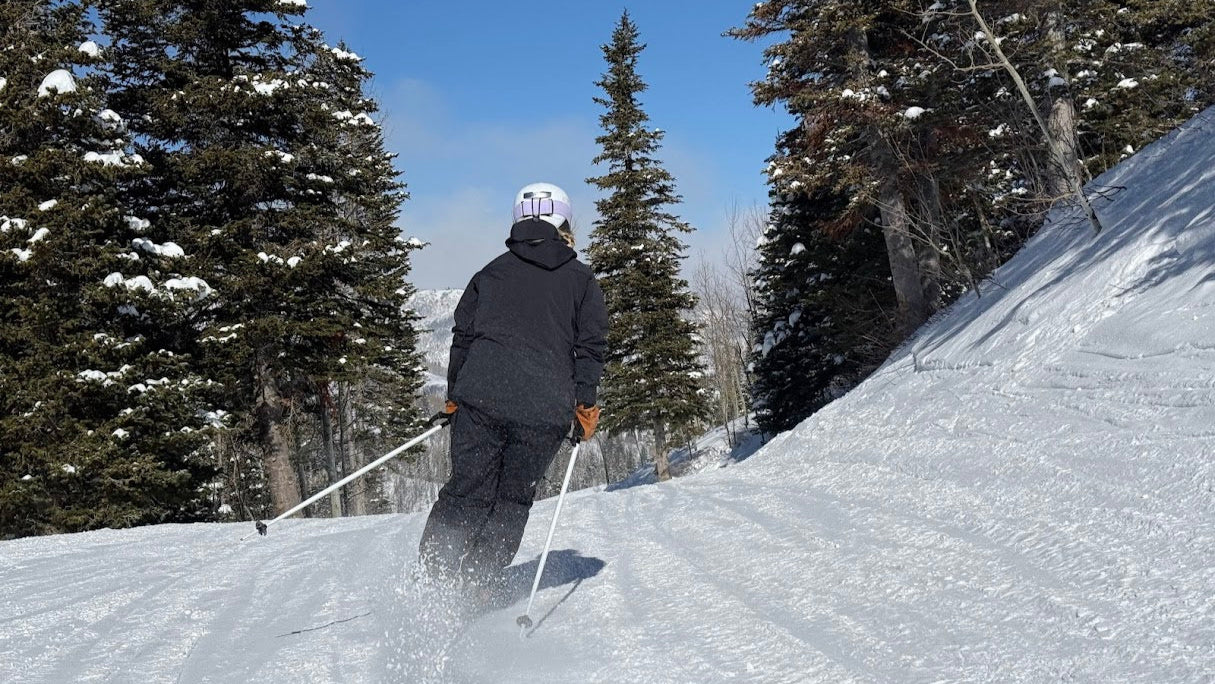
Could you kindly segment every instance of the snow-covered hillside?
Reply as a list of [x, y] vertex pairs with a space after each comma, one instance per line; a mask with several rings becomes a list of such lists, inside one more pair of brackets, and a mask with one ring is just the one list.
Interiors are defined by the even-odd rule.
[[237, 541], [252, 525], [169, 526], [0, 542], [0, 681], [277, 682], [656, 682], [1215, 681], [1215, 126], [1213, 111], [1097, 180], [1103, 234], [1062, 213], [983, 289], [934, 322], [863, 385], [738, 465], [659, 485], [573, 494], [557, 535], [554, 570], [537, 600], [535, 631], [520, 641], [515, 625], [554, 504], [539, 502], [512, 575], [516, 601], [456, 632], [443, 609], [407, 579], [422, 519], [416, 516], [285, 522], [264, 538]]
[[418, 290], [410, 299], [408, 305], [421, 319], [415, 326], [419, 331], [417, 350], [423, 354], [429, 375], [426, 385], [446, 388], [446, 369], [452, 337], [452, 328], [454, 324], [454, 311], [464, 290]]

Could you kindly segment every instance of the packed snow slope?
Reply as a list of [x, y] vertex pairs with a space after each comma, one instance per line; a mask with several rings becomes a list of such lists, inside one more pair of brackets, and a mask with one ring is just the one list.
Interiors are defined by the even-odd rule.
[[663, 484], [576, 494], [567, 501], [549, 574], [532, 613], [537, 626], [521, 640], [515, 628], [554, 504], [539, 502], [512, 575], [512, 602], [461, 627], [439, 596], [409, 579], [421, 516], [287, 521], [262, 538], [238, 542], [252, 525], [167, 526], [4, 542], [0, 552], [0, 682], [114, 682], [923, 682], [1194, 682], [1215, 681], [1215, 116], [1210, 112], [1096, 181], [1102, 234], [1063, 211], [989, 284], [936, 321], [862, 386], [740, 464]]

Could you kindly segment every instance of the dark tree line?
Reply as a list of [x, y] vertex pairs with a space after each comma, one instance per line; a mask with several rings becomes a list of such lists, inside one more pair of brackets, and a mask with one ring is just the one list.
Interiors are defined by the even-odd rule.
[[755, 273], [757, 306], [753, 324], [753, 400], [761, 426], [770, 431], [786, 430], [861, 380], [935, 312], [978, 283], [1014, 253], [1040, 225], [1047, 209], [1059, 203], [1076, 204], [1080, 230], [1101, 231], [1096, 188], [1080, 191], [1093, 177], [1215, 101], [1209, 74], [1215, 54], [1212, 30], [1215, 2], [1097, 2], [1058, 0], [893, 0], [855, 3], [832, 0], [770, 0], [754, 5], [745, 24], [728, 33], [736, 38], [766, 41], [767, 76], [752, 85], [757, 105], [781, 106], [794, 116], [797, 125], [780, 136], [768, 169], [772, 206]]
[[[381, 133], [361, 58], [302, 21], [305, 4], [291, 0], [11, 0], [0, 10], [0, 537], [160, 522], [265, 517], [363, 464], [419, 427], [421, 371], [406, 279], [415, 242], [401, 241], [395, 223], [406, 194]], [[640, 31], [626, 12], [603, 50], [599, 176], [587, 180], [603, 192], [587, 251], [612, 315], [602, 399], [605, 432], [648, 440], [659, 476], [667, 477], [666, 450], [751, 407], [767, 432], [786, 430], [860, 381], [936, 312], [979, 283], [1021, 247], [1055, 204], [1074, 205], [1075, 229], [1101, 234], [1101, 189], [1091, 179], [1215, 101], [1214, 2], [1068, 0], [769, 0], [755, 5], [732, 37], [765, 42], [766, 76], [752, 85], [756, 104], [786, 108], [796, 124], [780, 135], [766, 167], [771, 199], [753, 260], [736, 255], [730, 284], [744, 291], [734, 299], [717, 292], [727, 280], [698, 274], [699, 300], [681, 273], [690, 225], [678, 216], [676, 181], [659, 159], [663, 134], [644, 113]], [[391, 485], [380, 473], [334, 496], [313, 513], [356, 514], [390, 509]], [[744, 319], [750, 318], [750, 355], [736, 345]]]
[[[370, 74], [347, 48], [326, 45], [319, 31], [300, 21], [304, 3], [257, 0], [190, 3], [161, 0], [104, 0], [92, 3], [99, 26], [91, 26], [81, 2], [20, 0], [0, 8], [0, 215], [4, 215], [0, 264], [3, 316], [0, 322], [0, 387], [5, 405], [0, 421], [0, 506], [4, 536], [169, 521], [264, 516], [292, 505], [419, 426], [415, 397], [421, 382], [412, 313], [407, 310], [409, 253], [421, 243], [401, 241], [395, 221], [405, 194], [376, 121], [376, 102], [365, 94]], [[375, 478], [331, 501], [331, 515], [386, 510], [388, 493]]]

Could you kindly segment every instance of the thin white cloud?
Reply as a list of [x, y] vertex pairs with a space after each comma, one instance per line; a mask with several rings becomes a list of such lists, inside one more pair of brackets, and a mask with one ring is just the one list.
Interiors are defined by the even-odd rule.
[[[593, 139], [600, 133], [595, 120], [538, 116], [534, 121], [504, 123], [492, 119], [494, 111], [460, 112], [434, 85], [418, 79], [401, 79], [384, 94], [385, 129], [390, 149], [400, 154], [400, 164], [412, 195], [402, 213], [402, 231], [432, 244], [414, 255], [411, 279], [420, 288], [463, 287], [476, 270], [503, 251], [510, 220], [511, 201], [517, 188], [530, 182], [543, 181], [559, 184], [570, 193], [582, 246], [597, 216], [593, 203], [600, 193], [583, 180], [603, 172], [590, 163], [599, 150]], [[732, 201], [753, 202], [735, 189], [723, 188], [722, 175], [710, 157], [671, 133], [659, 155], [676, 179], [677, 189], [685, 201], [675, 210], [698, 230], [685, 238], [693, 252], [717, 253], [724, 243], [727, 207]]]
[[593, 123], [566, 119], [543, 119], [512, 125], [478, 119], [469, 113], [454, 111], [449, 101], [432, 85], [417, 79], [405, 79], [395, 83], [384, 98], [385, 128], [390, 149], [400, 154], [400, 164], [412, 196], [405, 206], [401, 222], [403, 231], [432, 244], [414, 255], [412, 280], [420, 288], [463, 287], [476, 270], [503, 251], [511, 216], [511, 203], [518, 188], [530, 182], [543, 181], [559, 184], [570, 193], [578, 227], [589, 227], [594, 220], [593, 191], [582, 181], [594, 172], [590, 162], [595, 152]]

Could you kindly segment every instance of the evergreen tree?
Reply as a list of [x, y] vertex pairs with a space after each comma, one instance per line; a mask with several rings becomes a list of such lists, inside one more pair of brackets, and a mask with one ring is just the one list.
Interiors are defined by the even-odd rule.
[[693, 229], [668, 209], [679, 202], [673, 178], [656, 157], [664, 133], [647, 127], [648, 118], [637, 98], [647, 87], [636, 71], [638, 57], [645, 46], [638, 42], [639, 32], [626, 11], [613, 33], [611, 43], [602, 47], [608, 70], [597, 84], [605, 94], [594, 99], [607, 110], [599, 117], [603, 134], [596, 139], [602, 150], [593, 162], [607, 165], [607, 173], [587, 180], [610, 194], [596, 203], [600, 216], [593, 229], [588, 255], [604, 292], [609, 314], [608, 354], [600, 396], [604, 407], [604, 426], [608, 431], [634, 429], [654, 431], [656, 464], [660, 478], [669, 478], [666, 456], [668, 430], [683, 431], [708, 414], [708, 405], [703, 393], [703, 371], [696, 351], [695, 326], [685, 317], [696, 303], [679, 271], [685, 248], [678, 235]]
[[[846, 387], [931, 313], [979, 281], [1022, 246], [1054, 201], [1069, 199], [1086, 180], [1209, 104], [1211, 87], [1199, 70], [1212, 56], [1211, 3], [1006, 2], [890, 0], [856, 3], [833, 0], [771, 0], [754, 5], [746, 25], [730, 34], [743, 39], [781, 38], [765, 50], [770, 72], [752, 87], [758, 104], [782, 104], [799, 123], [782, 137], [769, 174], [775, 211], [761, 254], [761, 310], [755, 321], [757, 407], [765, 424], [775, 429], [790, 426], [823, 403], [817, 391], [834, 380]], [[808, 292], [827, 293], [820, 269], [840, 258], [848, 233], [876, 223], [882, 227], [898, 313], [895, 335], [868, 335], [884, 306], [865, 278], [827, 281], [845, 285], [830, 297], [806, 298]], [[832, 369], [826, 349], [848, 349], [861, 343], [869, 363]], [[998, 40], [1026, 85], [1033, 107], [1027, 107], [1011, 74], [999, 61], [992, 40]], [[867, 316], [841, 317], [831, 299], [839, 297], [870, 308]], [[797, 373], [814, 380], [805, 388], [790, 380], [795, 363], [809, 364]], [[827, 337], [817, 338], [791, 324], [790, 316]], [[805, 259], [790, 258], [790, 243], [803, 245]], [[971, 7], [980, 7], [987, 26], [978, 24]], [[777, 407], [792, 407], [787, 417], [776, 416]]]
[[870, 220], [881, 223], [894, 288], [898, 303], [896, 323], [904, 336], [914, 331], [942, 304], [939, 256], [940, 192], [930, 172], [934, 133], [925, 116], [928, 102], [946, 91], [937, 73], [920, 63], [914, 42], [903, 34], [918, 22], [891, 2], [841, 2], [837, 0], [775, 0], [755, 5], [745, 26], [730, 33], [746, 40], [781, 34], [787, 39], [765, 50], [770, 70], [766, 78], [752, 85], [757, 105], [783, 104], [799, 121], [802, 156], [782, 171], [801, 176], [793, 187], [812, 195], [832, 182], [830, 191], [850, 198], [832, 221], [842, 234]]
[[[1215, 55], [1215, 30], [1210, 19], [1215, 10], [1212, 0], [1196, 2], [1119, 2], [1071, 0], [1066, 2], [989, 0], [975, 5], [1023, 77], [1041, 113], [1083, 167], [1077, 178], [1083, 183], [1215, 102], [1215, 91], [1205, 70]], [[989, 43], [972, 38], [976, 23], [965, 0], [951, 0], [924, 17], [940, 26], [943, 54], [980, 65], [991, 60]], [[999, 88], [1010, 89], [1013, 85], [999, 72]]]
[[[199, 312], [197, 345], [208, 374], [222, 384], [224, 406], [231, 414], [229, 465], [237, 472], [234, 490], [250, 515], [260, 515], [265, 504], [280, 512], [301, 500], [309, 465], [297, 458], [297, 425], [321, 405], [330, 383], [379, 371], [394, 374], [394, 386], [406, 392], [418, 382], [408, 313], [403, 311], [409, 245], [399, 244], [392, 226], [400, 189], [360, 88], [369, 75], [355, 69], [357, 59], [322, 46], [317, 31], [297, 22], [305, 4], [272, 0], [190, 3], [167, 0], [117, 0], [102, 7], [107, 30], [114, 40], [112, 71], [116, 105], [131, 121], [152, 171], [138, 198], [146, 214], [195, 257], [215, 295], [210, 306]], [[269, 501], [259, 494], [263, 476], [269, 488]], [[404, 394], [395, 406], [408, 404], [413, 398]]]
[[755, 5], [745, 26], [729, 34], [749, 41], [779, 35], [783, 40], [766, 48], [767, 77], [752, 85], [757, 105], [783, 105], [797, 120], [797, 126], [781, 135], [768, 169], [772, 211], [770, 224], [761, 239], [756, 277], [752, 396], [761, 426], [770, 431], [788, 429], [858, 381], [943, 302], [948, 278], [940, 267], [940, 192], [934, 164], [934, 130], [920, 102], [942, 86], [936, 74], [915, 64], [900, 31], [909, 21], [886, 2], [847, 3], [828, 0], [775, 0]]
[[[379, 106], [365, 91], [372, 74], [363, 67], [361, 58], [343, 45], [328, 47], [314, 28], [300, 28], [311, 55], [307, 70], [310, 79], [331, 85], [319, 106], [312, 110], [309, 128], [316, 133], [299, 156], [314, 166], [324, 191], [309, 197], [326, 216], [320, 237], [335, 248], [328, 259], [299, 263], [319, 271], [299, 273], [303, 282], [329, 282], [333, 286], [302, 304], [312, 325], [326, 326], [310, 337], [315, 348], [300, 351], [301, 357], [312, 359], [310, 372], [319, 390], [311, 406], [315, 409], [329, 480], [363, 466], [368, 451], [383, 452], [420, 430], [421, 355], [416, 352], [416, 316], [407, 306], [414, 289], [407, 281], [410, 252], [423, 246], [418, 240], [403, 240], [395, 223], [406, 194], [392, 163], [395, 155], [386, 152], [382, 131], [372, 118]], [[387, 512], [388, 504], [383, 483], [375, 473], [346, 490], [346, 513]], [[336, 250], [345, 242], [354, 249]]]
[[[799, 156], [795, 147], [786, 147], [771, 161], [772, 209], [769, 222], [757, 245], [758, 261], [754, 274], [756, 307], [751, 327], [756, 343], [751, 355], [752, 403], [759, 426], [769, 434], [788, 430], [847, 390], [880, 364], [898, 338], [888, 312], [896, 308], [880, 229], [867, 223], [842, 233], [828, 223], [845, 210], [850, 198], [826, 185], [813, 195], [798, 191], [797, 180], [778, 171]], [[797, 130], [783, 136], [785, 145], [798, 145]]]
[[130, 214], [121, 190], [143, 171], [142, 158], [130, 154], [123, 118], [105, 107], [102, 85], [96, 77], [81, 75], [99, 62], [100, 47], [84, 38], [91, 31], [80, 3], [25, 0], [0, 5], [0, 403], [0, 536], [69, 531], [205, 518], [210, 514], [206, 484], [211, 475], [204, 431], [203, 381], [192, 373], [174, 331], [200, 293], [185, 286], [176, 269], [185, 256], [177, 245], [149, 240], [146, 221]]

